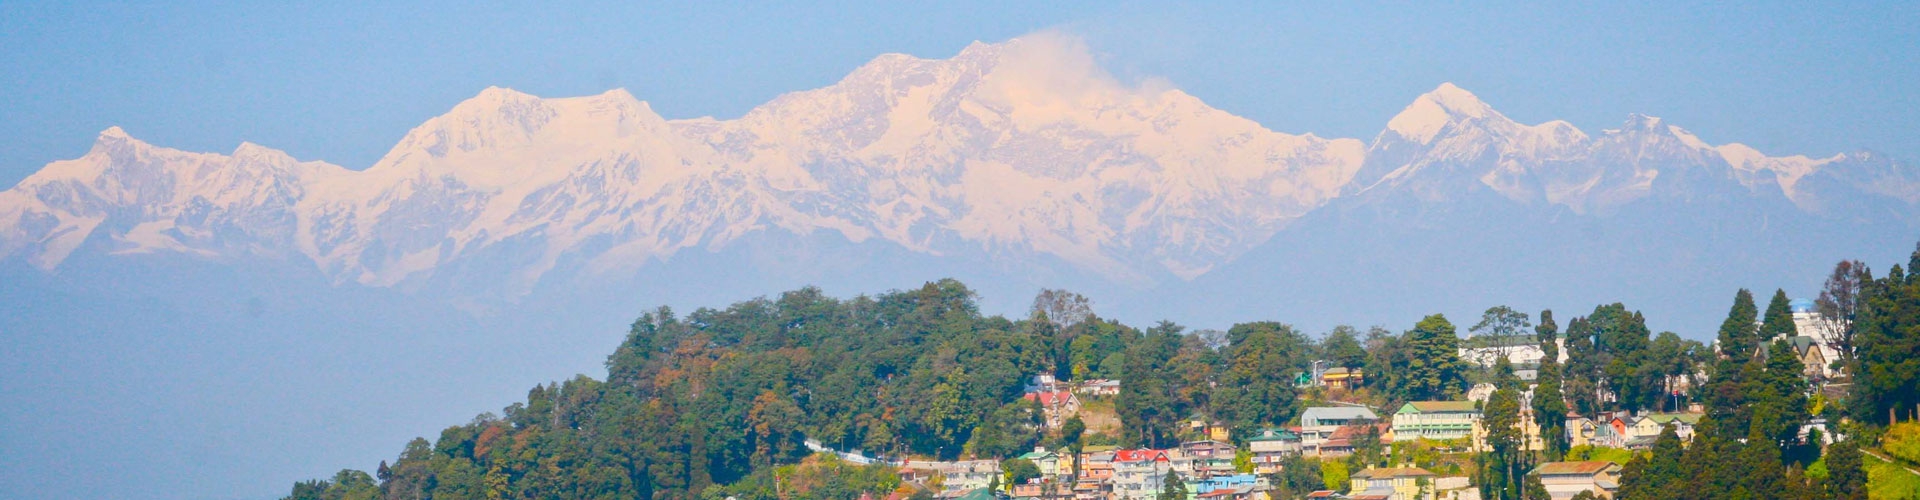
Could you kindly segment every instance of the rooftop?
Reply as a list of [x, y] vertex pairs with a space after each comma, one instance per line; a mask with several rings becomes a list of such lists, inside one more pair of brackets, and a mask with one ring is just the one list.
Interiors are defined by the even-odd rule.
[[1593, 475], [1612, 468], [1617, 469], [1620, 465], [1607, 461], [1578, 461], [1576, 462], [1550, 462], [1541, 464], [1532, 471], [1533, 474], [1552, 475]]
[[1372, 410], [1362, 407], [1310, 407], [1302, 412], [1301, 419], [1303, 423], [1312, 421], [1331, 420], [1342, 420], [1363, 419], [1375, 420], [1379, 418]]
[[1246, 439], [1250, 442], [1263, 441], [1290, 440], [1299, 440], [1300, 438], [1295, 434], [1286, 430], [1269, 428], [1262, 431], [1259, 435]]
[[1682, 422], [1696, 426], [1703, 415], [1699, 413], [1655, 413], [1645, 417], [1661, 424], [1667, 424], [1676, 421]]
[[1421, 468], [1415, 467], [1399, 467], [1395, 468], [1383, 468], [1367, 469], [1353, 474], [1351, 477], [1356, 478], [1386, 478], [1405, 477], [1436, 476], [1438, 475]]
[[1422, 413], [1476, 413], [1480, 411], [1472, 401], [1417, 401], [1407, 403], [1402, 407], [1401, 412], [1411, 410]]

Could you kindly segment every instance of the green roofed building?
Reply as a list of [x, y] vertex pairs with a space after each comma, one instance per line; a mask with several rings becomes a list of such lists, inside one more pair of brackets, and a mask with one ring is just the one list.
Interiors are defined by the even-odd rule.
[[1417, 401], [1404, 404], [1392, 417], [1392, 432], [1394, 442], [1412, 441], [1423, 438], [1430, 440], [1447, 440], [1467, 438], [1471, 436], [1475, 425], [1482, 417], [1481, 411], [1472, 401]]

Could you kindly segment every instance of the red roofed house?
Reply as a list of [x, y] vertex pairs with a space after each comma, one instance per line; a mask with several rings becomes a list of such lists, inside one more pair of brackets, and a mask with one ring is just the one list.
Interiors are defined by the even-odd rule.
[[1045, 423], [1048, 428], [1058, 428], [1063, 425], [1066, 420], [1078, 414], [1081, 408], [1081, 401], [1070, 391], [1063, 390], [1059, 391], [1035, 392], [1026, 394], [1024, 398], [1039, 403], [1043, 410], [1045, 418]]

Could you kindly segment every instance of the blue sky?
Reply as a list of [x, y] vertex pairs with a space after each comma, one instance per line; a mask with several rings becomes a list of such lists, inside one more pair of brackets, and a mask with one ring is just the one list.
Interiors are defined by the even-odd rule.
[[181, 149], [227, 152], [244, 139], [357, 169], [370, 165], [410, 128], [492, 84], [546, 96], [582, 95], [623, 86], [670, 118], [702, 116], [733, 117], [781, 93], [825, 85], [882, 52], [947, 58], [973, 40], [996, 41], [1047, 28], [1083, 36], [1111, 71], [1125, 78], [1161, 77], [1214, 105], [1281, 131], [1369, 139], [1408, 101], [1444, 81], [1456, 82], [1521, 122], [1567, 119], [1588, 131], [1616, 126], [1634, 111], [1664, 117], [1712, 142], [1745, 142], [1771, 154], [1825, 155], [1867, 147], [1912, 162], [1920, 158], [1920, 8], [1916, 4], [1539, 6], [1532, 4], [1301, 6], [1263, 2], [1193, 6], [1057, 2], [962, 5], [885, 2], [818, 5], [601, 5], [549, 2], [476, 6], [460, 3], [282, 5], [183, 1], [151, 4], [0, 3], [0, 134], [0, 183], [11, 185], [49, 161], [81, 155], [99, 130], [115, 124], [148, 141]]
[[[227, 152], [245, 140], [357, 169], [369, 166], [411, 128], [494, 84], [545, 96], [586, 95], [622, 86], [669, 118], [737, 116], [781, 93], [825, 86], [883, 52], [948, 58], [973, 41], [998, 41], [1047, 29], [1082, 37], [1109, 71], [1126, 80], [1161, 78], [1214, 105], [1284, 132], [1370, 139], [1408, 102], [1443, 82], [1455, 82], [1523, 123], [1563, 118], [1591, 132], [1617, 126], [1632, 112], [1661, 116], [1711, 142], [1744, 142], [1771, 154], [1826, 155], [1868, 147], [1920, 164], [1920, 3], [1539, 6], [1533, 3], [1314, 5], [1222, 2], [1201, 6], [1082, 2], [781, 4], [697, 2], [657, 5], [411, 3], [215, 3], [184, 0], [164, 3], [0, 2], [0, 189], [10, 186], [48, 162], [83, 155], [99, 130], [118, 125], [148, 142], [189, 150]], [[0, 303], [31, 305], [0, 317], [0, 497], [40, 498], [278, 498], [293, 481], [392, 458], [406, 440], [517, 400], [530, 385], [583, 371], [595, 375], [624, 330], [595, 322], [606, 316], [561, 315], [491, 325], [377, 290], [278, 296], [243, 272], [201, 272], [190, 266], [177, 274], [205, 289], [250, 298], [248, 308], [173, 290], [177, 282], [157, 279], [164, 299], [104, 301], [80, 295], [37, 296], [46, 287], [0, 286]]]

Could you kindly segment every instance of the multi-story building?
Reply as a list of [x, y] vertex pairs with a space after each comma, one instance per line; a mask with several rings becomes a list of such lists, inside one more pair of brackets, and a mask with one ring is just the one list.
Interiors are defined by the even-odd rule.
[[1157, 497], [1167, 473], [1173, 469], [1167, 452], [1163, 450], [1143, 449], [1115, 451], [1112, 463], [1113, 470], [1111, 495], [1115, 498], [1127, 500], [1145, 500]]
[[1001, 473], [997, 460], [972, 460], [944, 462], [908, 461], [900, 466], [903, 478], [928, 483], [936, 481], [942, 485], [940, 494], [950, 497], [971, 490], [986, 488], [991, 484], [993, 478]]
[[1443, 477], [1426, 470], [1414, 467], [1395, 468], [1371, 468], [1351, 475], [1352, 489], [1347, 498], [1355, 500], [1480, 500], [1480, 490], [1472, 486], [1468, 478], [1459, 476]]
[[1331, 437], [1341, 427], [1355, 424], [1370, 423], [1380, 419], [1371, 409], [1360, 407], [1310, 407], [1303, 411], [1300, 418], [1301, 425], [1299, 433], [1303, 450], [1308, 453], [1317, 455], [1323, 442]]
[[1021, 455], [1017, 458], [1024, 459], [1033, 462], [1043, 476], [1055, 476], [1069, 473], [1072, 464], [1071, 459], [1050, 451], [1043, 447], [1036, 447], [1033, 451]]
[[1269, 474], [1279, 471], [1279, 464], [1286, 456], [1302, 454], [1301, 440], [1298, 435], [1283, 429], [1263, 429], [1258, 435], [1248, 438], [1247, 442], [1256, 473]]
[[[1230, 474], [1197, 480], [1188, 486], [1190, 494], [1196, 498], [1217, 499], [1223, 500], [1253, 497], [1270, 489], [1268, 481], [1265, 477], [1254, 474]], [[1257, 497], [1264, 499], [1264, 494]]]
[[1820, 365], [1821, 377], [1830, 378], [1838, 375], [1829, 363], [1842, 357], [1840, 337], [1843, 330], [1841, 323], [1830, 321], [1816, 311], [1814, 300], [1797, 299], [1790, 302], [1797, 333], [1808, 338], [1818, 351], [1818, 358], [1827, 362]]
[[1090, 446], [1080, 454], [1080, 476], [1073, 486], [1074, 497], [1079, 500], [1091, 500], [1111, 498], [1113, 493], [1114, 460], [1118, 452], [1107, 446]]
[[1349, 498], [1373, 500], [1422, 500], [1422, 480], [1430, 484], [1437, 475], [1424, 469], [1413, 467], [1399, 468], [1369, 468], [1350, 475], [1351, 487], [1348, 494]]
[[1176, 453], [1170, 453], [1169, 457], [1175, 470], [1188, 477], [1201, 478], [1211, 477], [1215, 475], [1232, 474], [1236, 472], [1233, 465], [1238, 449], [1230, 443], [1214, 440], [1184, 441]]
[[1392, 417], [1392, 433], [1396, 442], [1411, 441], [1424, 438], [1430, 440], [1447, 440], [1469, 438], [1482, 415], [1481, 411], [1471, 401], [1417, 401], [1404, 404]]
[[[1523, 405], [1519, 410], [1519, 421], [1514, 425], [1521, 440], [1522, 449], [1529, 451], [1538, 451], [1544, 449], [1544, 436], [1531, 408]], [[1472, 433], [1472, 450], [1476, 452], [1483, 452], [1489, 450], [1486, 440], [1489, 431], [1484, 424], [1485, 419], [1475, 421]]]

